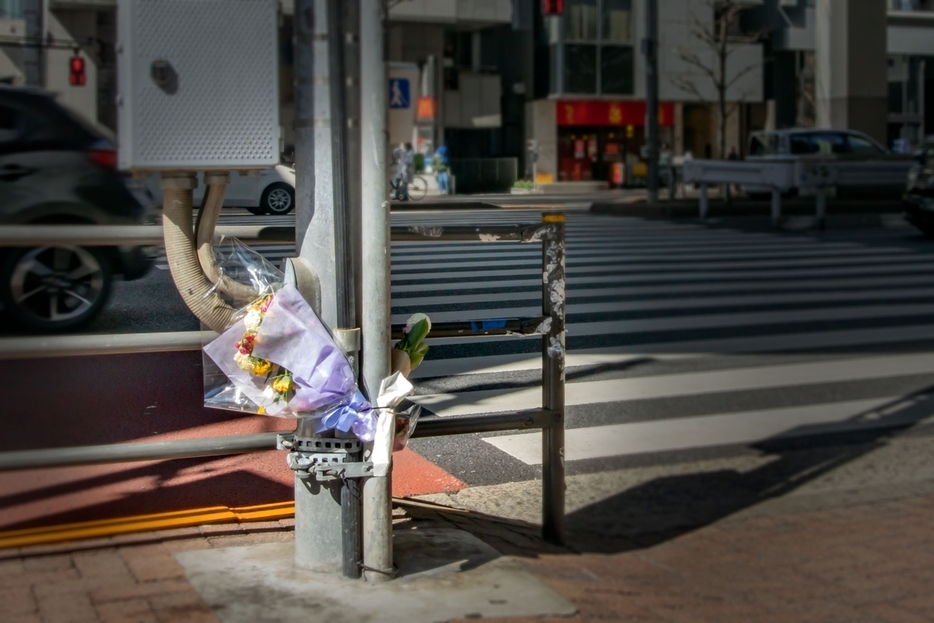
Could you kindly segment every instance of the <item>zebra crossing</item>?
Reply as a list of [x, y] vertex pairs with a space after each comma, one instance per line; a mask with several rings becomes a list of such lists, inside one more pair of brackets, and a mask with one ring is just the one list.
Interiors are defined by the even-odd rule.
[[[569, 473], [596, 472], [650, 456], [675, 458], [702, 449], [735, 448], [768, 440], [924, 425], [934, 413], [934, 246], [907, 229], [831, 232], [821, 235], [742, 230], [696, 223], [601, 216], [574, 209], [567, 211], [567, 460]], [[536, 316], [541, 312], [541, 250], [538, 244], [450, 242], [397, 242], [392, 245], [392, 322], [401, 324], [413, 312], [424, 312], [437, 322]], [[537, 338], [503, 337], [429, 339], [429, 357], [413, 374], [420, 402], [442, 417], [539, 407], [541, 344]], [[412, 440], [414, 449], [470, 485], [482, 485], [536, 478], [541, 462], [541, 434], [521, 432]], [[539, 221], [541, 210], [502, 210], [393, 213], [393, 225], [517, 224]], [[295, 253], [292, 245], [254, 246], [274, 264]], [[257, 224], [254, 215], [223, 214], [223, 224]], [[263, 224], [291, 226], [289, 217], [265, 217]]]
[[[752, 444], [766, 440], [924, 425], [934, 414], [934, 299], [934, 247], [905, 229], [816, 235], [747, 231], [683, 222], [645, 220], [570, 212], [567, 217], [567, 459], [569, 472], [598, 471], [636, 457]], [[422, 311], [438, 322], [538, 315], [541, 309], [540, 250], [536, 244], [394, 243], [392, 249], [393, 322], [402, 322], [411, 312]], [[428, 358], [413, 374], [419, 389], [418, 401], [442, 417], [540, 407], [540, 344], [537, 339], [500, 337], [432, 340]], [[415, 440], [415, 449], [471, 484], [492, 484], [536, 476], [541, 460], [540, 433], [479, 434], [468, 438]], [[541, 213], [504, 210], [493, 212], [394, 215], [394, 225], [535, 223]]]

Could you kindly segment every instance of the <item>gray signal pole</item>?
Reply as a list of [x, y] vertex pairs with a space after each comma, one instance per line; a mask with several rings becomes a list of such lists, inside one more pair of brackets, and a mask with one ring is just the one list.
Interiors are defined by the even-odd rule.
[[658, 132], [658, 109], [659, 105], [658, 96], [658, 0], [646, 0], [646, 36], [643, 42], [643, 52], [646, 62], [646, 98], [647, 116], [646, 121], [648, 156], [648, 176], [647, 181], [648, 201], [651, 205], [658, 202], [658, 161], [659, 155]]
[[[317, 303], [323, 320], [332, 328], [356, 369], [359, 355], [359, 328], [357, 311], [359, 228], [355, 214], [359, 209], [359, 200], [354, 204], [351, 188], [359, 186], [349, 154], [359, 154], [358, 128], [358, 84], [359, 58], [356, 52], [358, 13], [341, 0], [295, 0], [296, 175], [296, 238], [300, 245], [300, 257], [290, 265], [300, 284], [302, 272], [316, 274], [317, 288], [308, 288], [301, 294]], [[341, 570], [346, 577], [359, 577], [362, 561], [361, 498], [359, 484], [354, 478], [320, 480], [295, 476], [295, 562], [298, 567], [329, 572]], [[300, 420], [295, 431], [298, 438], [311, 438], [315, 436], [309, 421]]]
[[[383, 0], [295, 0], [296, 171], [296, 235], [301, 247], [295, 270], [317, 273], [321, 314], [351, 358], [361, 383], [367, 387], [372, 401], [390, 369], [389, 224], [386, 166], [387, 124], [387, 80], [384, 50], [384, 22], [386, 11]], [[366, 579], [376, 581], [392, 578], [391, 490], [389, 478], [317, 482], [296, 478], [295, 560], [298, 567], [330, 572], [342, 570], [345, 577], [359, 577], [361, 568], [374, 571]], [[295, 435], [313, 437], [301, 421]]]
[[[364, 380], [374, 399], [382, 379], [390, 375], [391, 340], [390, 327], [390, 234], [387, 163], [388, 139], [388, 84], [384, 37], [386, 10], [385, 0], [360, 0], [360, 59], [361, 135], [360, 168], [362, 181], [361, 228], [361, 287], [362, 368]], [[391, 487], [391, 477], [372, 477], [363, 480], [363, 551], [365, 578], [369, 581], [379, 582], [391, 579], [393, 565]]]

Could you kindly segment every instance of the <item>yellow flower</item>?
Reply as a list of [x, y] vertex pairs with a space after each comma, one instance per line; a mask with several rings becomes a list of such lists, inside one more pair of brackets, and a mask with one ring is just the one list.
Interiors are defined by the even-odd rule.
[[260, 406], [258, 409], [257, 414], [260, 415], [264, 415], [266, 414], [266, 410], [264, 406]]
[[254, 375], [261, 376], [268, 374], [272, 368], [272, 363], [266, 360], [259, 359], [255, 359], [253, 363], [253, 367], [252, 371]]
[[280, 394], [287, 394], [291, 389], [292, 385], [292, 381], [291, 377], [286, 375], [286, 376], [279, 377], [274, 380], [272, 386], [275, 391]]

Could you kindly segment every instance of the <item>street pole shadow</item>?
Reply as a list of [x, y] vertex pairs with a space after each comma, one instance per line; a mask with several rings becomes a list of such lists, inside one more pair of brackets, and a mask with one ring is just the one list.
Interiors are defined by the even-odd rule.
[[933, 385], [868, 412], [860, 413], [833, 427], [823, 424], [802, 426], [750, 446], [772, 460], [751, 471], [721, 470], [710, 472], [662, 477], [626, 490], [616, 495], [570, 513], [566, 520], [572, 546], [581, 551], [611, 553], [627, 549], [649, 547], [727, 518], [741, 511], [783, 496], [885, 446], [893, 437], [931, 418], [934, 413]]
[[750, 446], [771, 460], [757, 468], [744, 472], [728, 469], [656, 478], [566, 514], [566, 547], [551, 546], [542, 540], [539, 526], [476, 513], [434, 509], [406, 509], [407, 514], [423, 519], [439, 516], [485, 540], [506, 555], [533, 557], [546, 553], [618, 553], [651, 547], [728, 518], [742, 511], [787, 495], [885, 446], [890, 440], [934, 416], [934, 385], [870, 411], [857, 414], [832, 429], [826, 424], [802, 426]]

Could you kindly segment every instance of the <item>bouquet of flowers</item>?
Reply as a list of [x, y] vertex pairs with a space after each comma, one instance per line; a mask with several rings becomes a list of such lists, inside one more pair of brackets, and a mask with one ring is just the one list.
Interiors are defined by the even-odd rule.
[[[395, 374], [384, 380], [372, 405], [357, 386], [352, 366], [329, 330], [294, 286], [283, 285], [284, 277], [262, 257], [235, 240], [233, 252], [224, 257], [224, 266], [262, 294], [242, 308], [234, 323], [221, 335], [205, 346], [205, 405], [283, 418], [311, 418], [315, 435], [354, 435], [364, 442], [374, 441], [378, 422], [386, 421], [385, 446], [401, 448], [412, 432], [420, 410], [417, 405], [399, 406], [414, 389], [403, 375]], [[419, 324], [419, 337], [413, 344], [418, 347], [428, 330]], [[421, 358], [428, 348], [422, 345]]]

